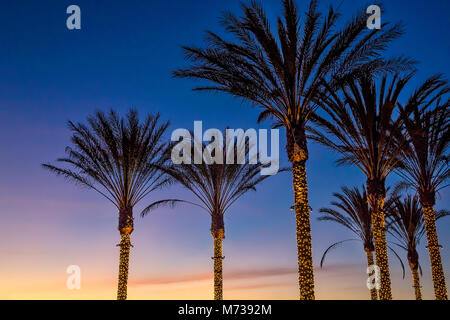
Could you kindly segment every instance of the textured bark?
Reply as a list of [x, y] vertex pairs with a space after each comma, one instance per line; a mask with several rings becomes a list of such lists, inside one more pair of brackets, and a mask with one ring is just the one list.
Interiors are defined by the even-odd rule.
[[224, 235], [224, 225], [223, 214], [214, 212], [211, 217], [212, 218], [211, 223], [211, 230], [213, 237], [217, 234], [217, 236]]
[[214, 241], [214, 258], [213, 256], [214, 262], [214, 300], [223, 300], [223, 258], [222, 238], [215, 238]]
[[419, 256], [415, 246], [415, 243], [410, 243], [408, 249], [408, 251], [407, 256], [411, 272], [413, 282], [413, 286], [415, 293], [416, 300], [422, 300], [420, 282], [418, 270], [419, 270]]
[[291, 163], [305, 161], [308, 159], [308, 152], [306, 136], [305, 130], [303, 126], [298, 126], [291, 129], [287, 128], [286, 131], [287, 142], [286, 145], [286, 149], [288, 157]]
[[[373, 250], [365, 250], [367, 258], [367, 266], [369, 267], [373, 265], [374, 265]], [[371, 300], [376, 300], [378, 299], [377, 292], [376, 288], [372, 288], [374, 289], [370, 289], [370, 294]]]
[[384, 181], [368, 180], [367, 183], [368, 200], [371, 211], [372, 229], [375, 244], [376, 264], [380, 270], [380, 289], [378, 293], [379, 300], [391, 300], [392, 298], [391, 284], [389, 266], [387, 251], [386, 233], [385, 224], [385, 213], [383, 212], [383, 208], [385, 200], [385, 196]]
[[305, 161], [292, 162], [293, 168], [293, 184], [295, 203], [296, 231], [298, 255], [298, 266], [300, 293], [300, 300], [314, 300], [314, 281], [312, 255], [311, 240], [310, 213], [310, 209], [308, 201], [308, 193], [306, 172]]
[[120, 247], [119, 269], [118, 282], [117, 300], [127, 300], [127, 287], [128, 277], [129, 263], [129, 259], [131, 244], [130, 237], [134, 227], [133, 224], [133, 215], [132, 208], [125, 208], [119, 210], [119, 227], [118, 227], [121, 236], [121, 240], [118, 246]]
[[422, 300], [421, 288], [420, 283], [418, 268], [412, 263], [410, 263], [410, 267], [412, 276], [413, 286], [415, 292], [415, 296], [416, 300]]
[[429, 252], [431, 266], [432, 272], [432, 276], [436, 300], [448, 300], [444, 273], [442, 263], [440, 252], [440, 246], [438, 242], [438, 237], [436, 227], [436, 215], [433, 206], [427, 205], [427, 203], [422, 203], [423, 210], [425, 223], [427, 240], [427, 248]]
[[[223, 247], [222, 247], [224, 236], [224, 229], [219, 229], [210, 229], [214, 240], [214, 256], [212, 257], [214, 261], [214, 300], [223, 300], [223, 258], [224, 260], [223, 253]], [[223, 225], [223, 216], [222, 219], [217, 219], [218, 221], [222, 220], [221, 225]], [[213, 218], [213, 226], [215, 224]]]

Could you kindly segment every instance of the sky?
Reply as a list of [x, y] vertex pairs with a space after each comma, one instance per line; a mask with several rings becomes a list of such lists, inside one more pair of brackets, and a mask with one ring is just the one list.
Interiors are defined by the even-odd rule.
[[[204, 128], [271, 128], [271, 123], [256, 124], [258, 111], [225, 94], [199, 93], [190, 90], [196, 84], [189, 80], [171, 78], [171, 71], [186, 65], [180, 45], [202, 45], [205, 29], [222, 32], [217, 20], [224, 9], [240, 14], [239, 1], [174, 0], [164, 1], [0, 0], [0, 299], [115, 299], [116, 293], [119, 250], [116, 246], [120, 239], [115, 208], [98, 194], [74, 185], [41, 169], [40, 164], [62, 156], [71, 136], [66, 121], [82, 121], [94, 111], [113, 108], [122, 114], [133, 107], [142, 114], [161, 112], [162, 119], [171, 121], [169, 132], [177, 128], [193, 129], [193, 120], [202, 120]], [[248, 193], [233, 205], [225, 217], [226, 235], [224, 242], [224, 299], [298, 299], [295, 227], [294, 215], [290, 209], [293, 201], [291, 173], [279, 173], [259, 185], [256, 192]], [[192, 205], [161, 209], [144, 218], [137, 216], [145, 205], [156, 200], [173, 197], [194, 200], [190, 194], [177, 185], [151, 195], [135, 208], [135, 229], [133, 233], [128, 292], [128, 299], [212, 299], [212, 241], [209, 216]], [[311, 213], [316, 295], [317, 299], [368, 299], [365, 253], [361, 243], [349, 243], [330, 253], [323, 268], [318, 267], [321, 255], [331, 243], [354, 236], [340, 226], [316, 220], [319, 208], [328, 206], [334, 192], [339, 191], [341, 186], [361, 186], [366, 180], [357, 168], [335, 166], [336, 155], [321, 146], [310, 144], [310, 160], [307, 165]], [[406, 33], [389, 46], [388, 55], [408, 55], [419, 61], [418, 72], [405, 91], [406, 96], [422, 81], [436, 73], [449, 74], [449, 44], [442, 32], [450, 29], [448, 15], [450, 3], [444, 0], [386, 0], [382, 21], [404, 21]], [[393, 296], [397, 299], [414, 299], [409, 269], [402, 280], [400, 264], [390, 255]], [[437, 223], [447, 284], [450, 280], [450, 219]], [[325, 8], [331, 3], [340, 7], [341, 23], [372, 3], [346, 0], [330, 1], [322, 0], [319, 8]], [[433, 293], [428, 256], [424, 238], [418, 249], [424, 274], [422, 280], [424, 299], [433, 299]], [[68, 30], [66, 8], [75, 3], [81, 8], [81, 30]], [[68, 265], [78, 265], [81, 270], [81, 290], [69, 290], [66, 286]], [[280, 1], [262, 1], [270, 17], [274, 18], [281, 13]], [[441, 191], [436, 208], [450, 208], [449, 189]], [[307, 2], [298, 0], [302, 12], [306, 10]], [[281, 161], [287, 165], [286, 153], [281, 149]], [[280, 148], [284, 146], [284, 132], [280, 132]], [[393, 175], [387, 179], [389, 185], [399, 179]], [[405, 262], [407, 253], [399, 251]]]

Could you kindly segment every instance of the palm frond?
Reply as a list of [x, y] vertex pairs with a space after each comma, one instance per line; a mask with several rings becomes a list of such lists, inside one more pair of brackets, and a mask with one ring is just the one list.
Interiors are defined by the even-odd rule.
[[350, 241], [361, 241], [358, 239], [347, 239], [335, 243], [328, 247], [324, 252], [321, 258], [320, 265], [321, 269], [323, 266], [323, 264], [325, 260], [327, 254], [332, 250], [336, 248], [341, 245], [342, 245], [342, 243]]
[[323, 214], [317, 218], [320, 221], [333, 221], [345, 227], [355, 234], [363, 243], [365, 247], [373, 247], [373, 239], [371, 223], [371, 215], [367, 200], [367, 193], [365, 188], [363, 185], [361, 190], [356, 187], [351, 189], [346, 187], [341, 187], [342, 193], [334, 193], [333, 196], [338, 200], [331, 202], [334, 208], [322, 208], [318, 211]]
[[316, 101], [323, 93], [323, 82], [333, 87], [337, 79], [351, 78], [361, 74], [377, 74], [384, 71], [395, 72], [408, 69], [415, 63], [404, 56], [385, 60], [381, 55], [389, 43], [401, 35], [403, 31], [401, 25], [384, 24], [380, 30], [369, 31], [366, 27], [367, 16], [363, 10], [344, 25], [342, 29], [336, 31], [336, 25], [340, 15], [331, 5], [324, 16], [319, 12], [316, 0], [310, 0], [309, 9], [303, 18], [299, 15], [297, 6], [293, 0], [283, 0], [284, 15], [278, 19], [275, 33], [261, 4], [255, 0], [242, 5], [242, 17], [226, 11], [219, 21], [232, 40], [226, 40], [212, 31], [206, 31], [205, 47], [184, 46], [183, 50], [189, 65], [172, 72], [175, 77], [206, 80], [194, 89], [224, 92], [230, 94], [262, 109], [259, 120], [270, 118], [278, 125], [283, 124], [288, 130], [302, 130], [317, 106]]
[[421, 198], [426, 198], [433, 204], [436, 194], [441, 188], [445, 187], [450, 175], [448, 151], [450, 136], [450, 102], [448, 96], [450, 88], [441, 75], [435, 75], [426, 80], [409, 98], [404, 106], [399, 105], [404, 134], [407, 138], [409, 143], [402, 151], [402, 164], [396, 172], [404, 179], [407, 184], [415, 189]]
[[159, 114], [147, 116], [144, 121], [140, 123], [137, 111], [132, 108], [123, 119], [113, 109], [109, 113], [97, 112], [86, 120], [88, 124], [68, 122], [68, 127], [72, 132], [71, 145], [66, 147], [66, 157], [57, 159], [56, 162], [61, 163], [61, 167], [51, 164], [43, 164], [44, 168], [98, 192], [109, 200], [118, 208], [132, 207], [151, 192], [170, 184], [172, 180], [158, 169], [168, 161], [168, 144], [162, 140], [169, 123], [161, 123]]
[[388, 244], [388, 249], [390, 249], [393, 254], [394, 252], [394, 255], [400, 263], [402, 270], [402, 277], [404, 280], [405, 276], [405, 269], [404, 264], [402, 260], [395, 250], [390, 246]]
[[185, 203], [197, 206], [205, 210], [207, 210], [205, 208], [200, 205], [197, 204], [189, 201], [177, 199], [167, 199], [163, 200], [155, 201], [142, 210], [141, 215], [142, 218], [151, 212], [161, 207], [167, 207], [174, 208], [177, 204], [181, 203]]
[[[211, 155], [202, 151], [210, 148], [204, 142], [198, 146], [190, 140], [188, 147], [191, 148], [191, 155], [197, 153], [201, 155], [202, 159], [201, 163], [177, 164], [169, 163], [159, 169], [170, 176], [191, 192], [199, 200], [199, 205], [207, 210], [211, 215], [218, 214], [222, 215], [226, 213], [230, 206], [242, 196], [249, 191], [254, 191], [257, 185], [269, 177], [268, 175], [260, 175], [261, 169], [265, 167], [261, 162], [256, 161], [250, 141], [244, 137], [244, 135], [232, 136], [225, 135], [222, 141], [218, 141], [217, 148], [211, 151]], [[217, 159], [213, 159], [218, 151], [225, 160], [220, 163]], [[287, 171], [287, 168], [280, 168], [279, 172]]]

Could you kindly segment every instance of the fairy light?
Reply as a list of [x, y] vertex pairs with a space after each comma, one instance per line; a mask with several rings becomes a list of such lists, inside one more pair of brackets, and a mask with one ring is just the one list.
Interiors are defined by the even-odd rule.
[[120, 247], [120, 259], [119, 268], [118, 285], [117, 300], [126, 300], [127, 296], [127, 287], [128, 275], [129, 257], [131, 244], [130, 239], [130, 234], [121, 234], [121, 241], [119, 245]]
[[223, 249], [224, 229], [217, 229], [211, 231], [212, 235], [214, 239], [214, 255], [212, 258], [214, 261], [214, 300], [223, 300], [223, 258], [224, 260], [223, 253]]
[[306, 173], [305, 161], [298, 162], [293, 162], [293, 183], [296, 219], [296, 228], [298, 255], [298, 277], [300, 289], [300, 299], [305, 300], [314, 300], [314, 280], [312, 258], [311, 233], [310, 220], [310, 208], [308, 202], [308, 191]]
[[416, 300], [422, 300], [422, 298], [420, 282], [418, 270], [418, 265], [410, 262], [410, 265], [413, 283], [413, 287], [415, 292], [415, 296]]
[[416, 244], [414, 243], [409, 243], [407, 257], [411, 272], [412, 279], [413, 283], [413, 287], [415, 294], [416, 301], [417, 300], [422, 300], [422, 298], [420, 282], [418, 270], [419, 270], [419, 256], [417, 251], [415, 248]]
[[[373, 193], [368, 193], [368, 200], [372, 212], [371, 216], [375, 248], [376, 258], [376, 264], [380, 269], [380, 289], [378, 293], [380, 300], [392, 300], [391, 284], [387, 249], [385, 223], [385, 214], [383, 210], [385, 199], [383, 195], [380, 195], [380, 192], [375, 192]], [[374, 186], [369, 183], [367, 187], [368, 190], [374, 190]], [[381, 186], [375, 186], [375, 188], [381, 190]]]
[[131, 244], [130, 237], [133, 230], [133, 223], [132, 208], [128, 208], [120, 210], [119, 215], [119, 229], [121, 236], [121, 240], [118, 245], [120, 248], [119, 269], [118, 282], [117, 300], [127, 300], [127, 284], [128, 280], [129, 260]]
[[431, 265], [432, 272], [432, 276], [436, 300], [448, 300], [444, 273], [443, 271], [439, 245], [436, 227], [436, 215], [433, 206], [422, 205], [423, 210], [426, 230], [427, 241], [428, 245], [427, 246], [429, 253]]

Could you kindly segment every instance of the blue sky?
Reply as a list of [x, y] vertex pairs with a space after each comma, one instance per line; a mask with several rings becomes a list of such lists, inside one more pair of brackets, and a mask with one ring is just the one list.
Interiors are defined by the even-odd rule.
[[[81, 121], [96, 109], [105, 110], [113, 108], [123, 113], [133, 106], [142, 114], [160, 112], [163, 119], [172, 121], [171, 130], [179, 127], [193, 129], [193, 120], [203, 120], [203, 128], [270, 128], [270, 123], [256, 124], [258, 111], [227, 95], [192, 92], [193, 81], [171, 78], [171, 71], [185, 65], [180, 45], [203, 44], [204, 29], [222, 32], [217, 20], [224, 9], [239, 13], [239, 1], [62, 1], [17, 1], [5, 0], [0, 2], [0, 192], [0, 237], [7, 237], [11, 242], [0, 241], [0, 255], [7, 255], [9, 259], [0, 259], [0, 279], [29, 280], [21, 286], [0, 287], [0, 297], [37, 297], [42, 293], [33, 291], [36, 285], [49, 286], [46, 297], [104, 297], [97, 287], [99, 270], [106, 270], [105, 292], [114, 295], [118, 233], [115, 209], [95, 193], [78, 188], [40, 169], [40, 163], [50, 161], [62, 155], [70, 137], [65, 125], [67, 120]], [[296, 298], [296, 263], [294, 219], [289, 209], [293, 198], [290, 173], [281, 173], [258, 186], [258, 192], [246, 195], [232, 207], [226, 219], [225, 268], [236, 275], [237, 283], [227, 297]], [[193, 289], [199, 298], [209, 298], [209, 282], [179, 282], [188, 287], [161, 287], [160, 291], [140, 283], [148, 279], [192, 277], [200, 270], [206, 274], [211, 270], [211, 242], [208, 217], [191, 206], [164, 210], [144, 219], [137, 218], [130, 279], [136, 283], [135, 298], [182, 297]], [[409, 94], [419, 83], [435, 73], [449, 74], [449, 43], [445, 34], [450, 28], [448, 16], [450, 3], [444, 0], [410, 1], [386, 1], [382, 21], [404, 21], [406, 33], [389, 47], [388, 55], [407, 55], [419, 61], [419, 71], [404, 93]], [[356, 168], [334, 166], [335, 155], [322, 147], [310, 143], [310, 160], [307, 168], [312, 215], [313, 251], [315, 266], [326, 247], [334, 241], [352, 237], [340, 227], [314, 220], [318, 209], [328, 205], [332, 193], [338, 191], [342, 185], [361, 185], [366, 180]], [[361, 246], [351, 244], [332, 253], [329, 258], [330, 270], [317, 272], [318, 298], [332, 297], [366, 298], [364, 266], [364, 253]], [[68, 294], [64, 286], [65, 266], [78, 261], [92, 278], [84, 291]], [[438, 228], [447, 280], [450, 264], [450, 221], [441, 221]], [[409, 278], [401, 280], [397, 261], [392, 261], [394, 297], [413, 298]], [[66, 27], [66, 7], [75, 3], [81, 7], [82, 30], [69, 31]], [[370, 3], [362, 1], [331, 1], [341, 8], [343, 22]], [[425, 272], [424, 287], [426, 299], [432, 297], [428, 261], [423, 241], [420, 253]], [[148, 202], [170, 196], [191, 197], [187, 192], [175, 187], [150, 197]], [[271, 18], [281, 14], [280, 1], [262, 1]], [[275, 274], [250, 280], [242, 276], [248, 269]], [[449, 208], [449, 189], [442, 191], [437, 208]], [[307, 1], [298, 1], [302, 12], [306, 10]], [[321, 1], [321, 8], [326, 8], [330, 1]], [[35, 265], [34, 271], [25, 271], [31, 263]], [[284, 147], [284, 132], [280, 132], [281, 142]], [[282, 161], [286, 164], [286, 157], [281, 149]], [[180, 293], [174, 295], [170, 288]]]

